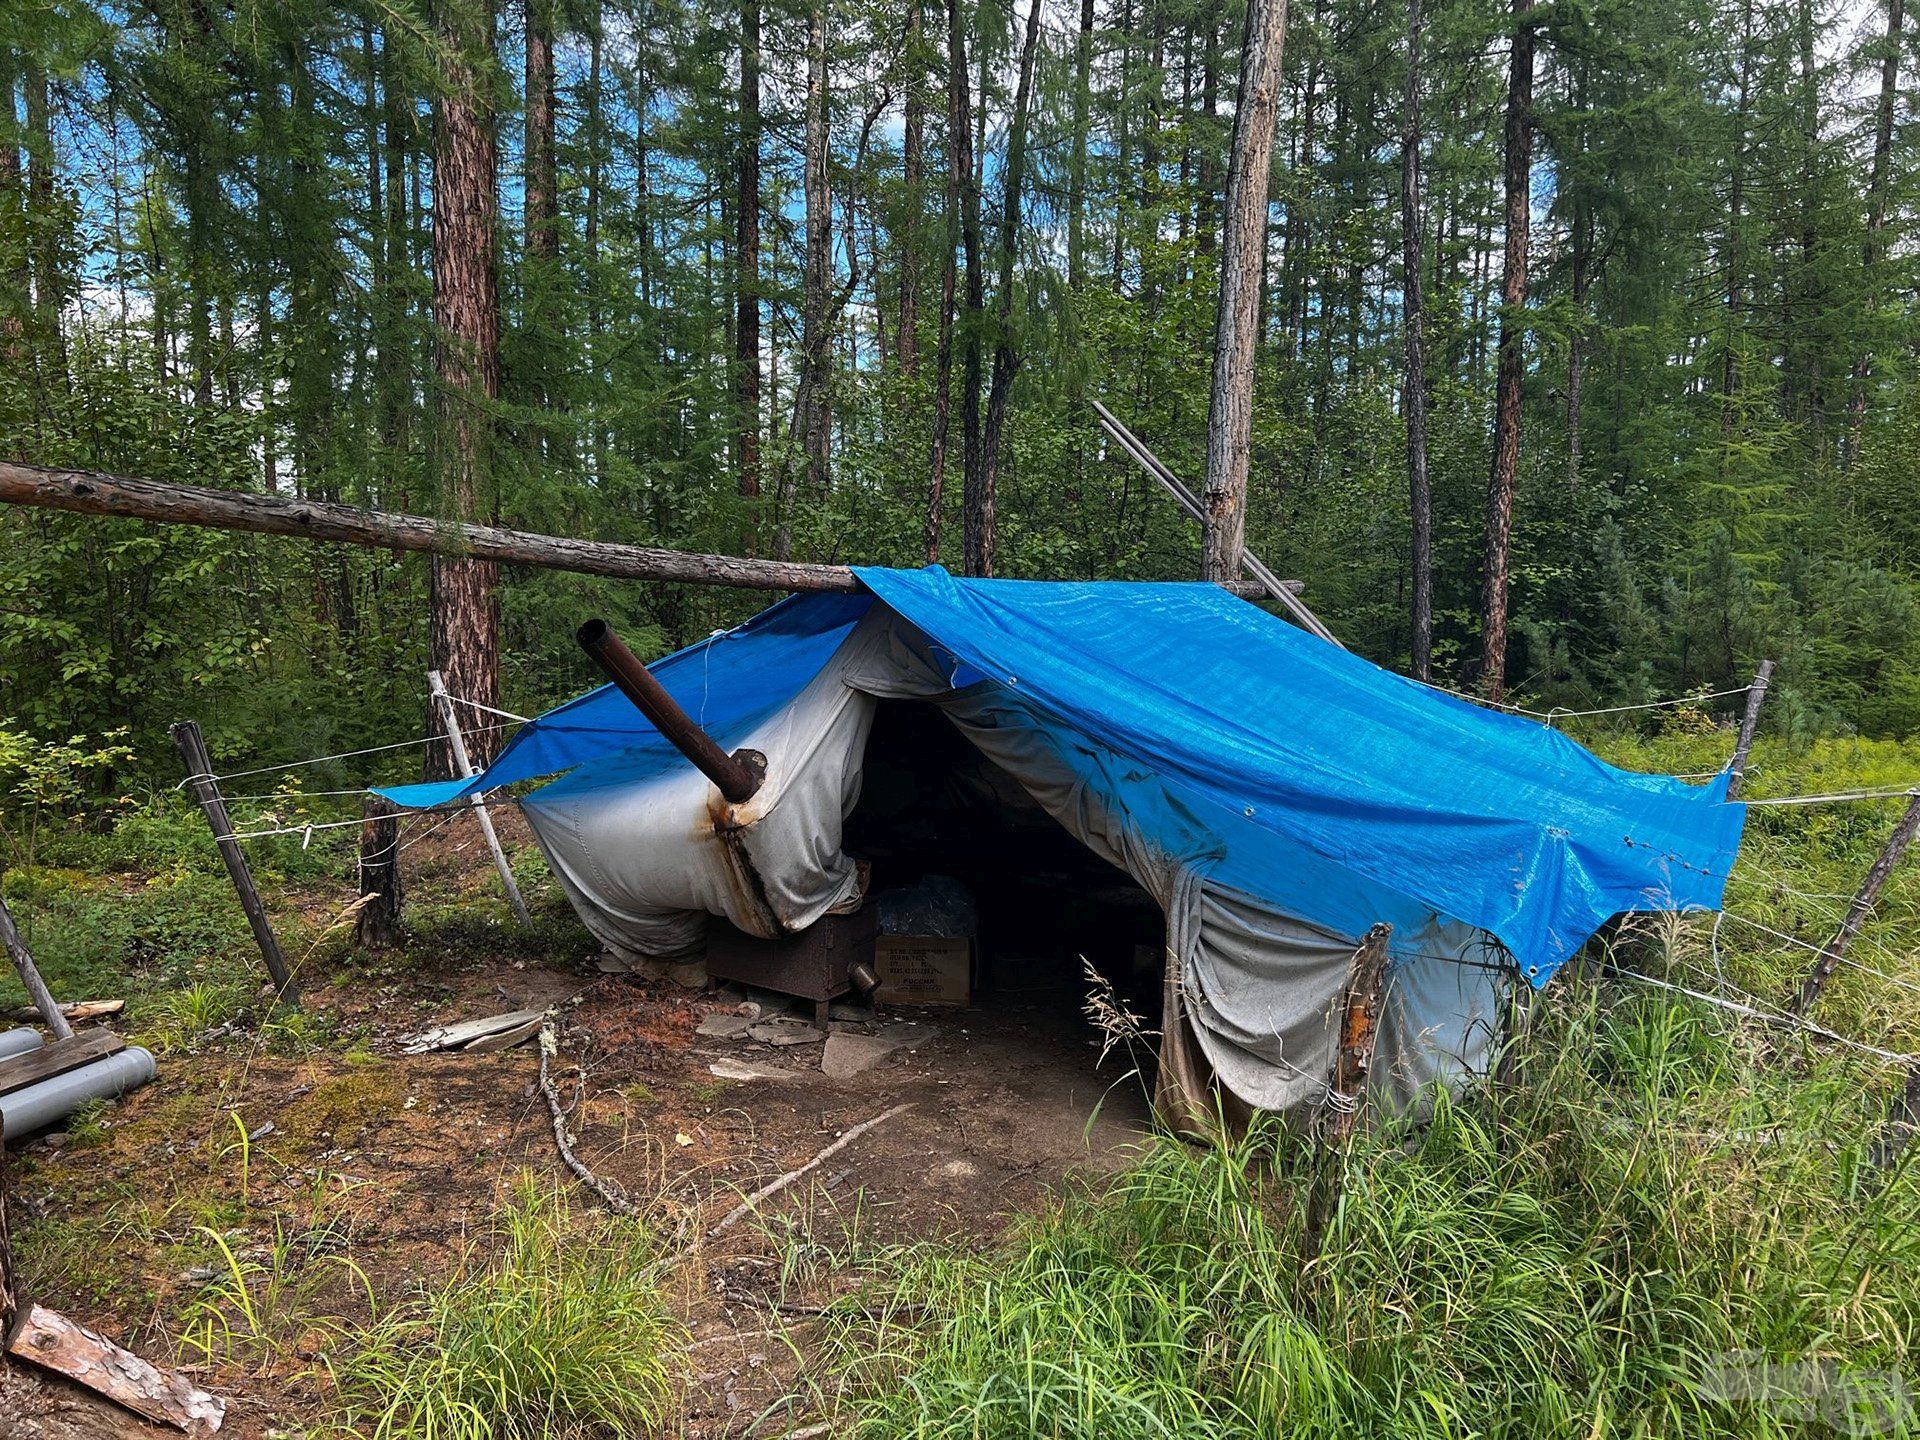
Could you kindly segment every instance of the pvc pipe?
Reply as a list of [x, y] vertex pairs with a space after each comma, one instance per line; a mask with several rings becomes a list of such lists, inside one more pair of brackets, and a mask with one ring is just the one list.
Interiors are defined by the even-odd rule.
[[87, 1100], [112, 1097], [151, 1081], [157, 1072], [153, 1056], [143, 1048], [133, 1046], [81, 1067], [0, 1096], [0, 1127], [9, 1140], [38, 1131], [66, 1117]]
[[39, 1047], [43, 1042], [43, 1038], [37, 1030], [23, 1027], [0, 1032], [0, 1060], [27, 1053]]

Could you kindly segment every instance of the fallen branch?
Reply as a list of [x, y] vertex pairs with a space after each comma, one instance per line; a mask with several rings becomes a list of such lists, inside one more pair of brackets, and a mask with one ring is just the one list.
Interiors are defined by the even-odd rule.
[[638, 1214], [638, 1207], [615, 1183], [601, 1179], [579, 1159], [572, 1149], [567, 1135], [566, 1112], [559, 1095], [549, 1076], [550, 1057], [557, 1052], [557, 1036], [550, 1013], [539, 1034], [538, 1082], [550, 1111], [555, 1142], [563, 1161], [576, 1178], [593, 1191], [617, 1214], [630, 1217]]
[[849, 1129], [805, 1164], [787, 1172], [751, 1194], [706, 1233], [708, 1239], [715, 1238], [751, 1213], [760, 1202], [772, 1196], [806, 1175], [861, 1136], [888, 1120], [914, 1107], [910, 1102], [898, 1105]]

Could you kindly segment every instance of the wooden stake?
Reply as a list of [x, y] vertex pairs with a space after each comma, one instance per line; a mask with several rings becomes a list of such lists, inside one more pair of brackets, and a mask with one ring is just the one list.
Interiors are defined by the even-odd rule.
[[402, 881], [398, 857], [400, 807], [378, 795], [367, 796], [361, 830], [357, 886], [359, 895], [373, 897], [360, 911], [356, 920], [355, 944], [371, 950], [389, 949], [401, 942]]
[[213, 775], [210, 757], [198, 722], [189, 720], [174, 724], [170, 733], [187, 771], [187, 778], [213, 833], [218, 848], [274, 984], [278, 1001], [297, 1009], [300, 1004], [299, 994], [261, 901], [239, 842], [234, 838], [231, 821]]
[[5, 903], [4, 895], [0, 895], [0, 934], [14, 967], [38, 1014], [56, 1039], [70, 1039], [73, 1032], [61, 1008], [55, 1000], [40, 973]]
[[1863, 926], [1890, 874], [1920, 829], [1920, 790], [1911, 794], [1905, 811], [1861, 885], [1840, 927], [1818, 956], [1813, 966], [1804, 978], [1790, 1012], [1799, 1019], [1807, 1016], [1844, 956], [1847, 946]]
[[1354, 953], [1339, 1015], [1339, 1038], [1329, 1086], [1330, 1094], [1322, 1140], [1327, 1165], [1309, 1203], [1307, 1220], [1309, 1250], [1317, 1252], [1323, 1232], [1339, 1197], [1346, 1149], [1358, 1125], [1375, 1050], [1389, 958], [1390, 925], [1381, 922], [1371, 927]]
[[1761, 662], [1750, 685], [1733, 755], [1728, 768], [1730, 776], [1726, 795], [1729, 800], [1737, 797], [1743, 785], [1748, 757], [1754, 740], [1761, 707], [1768, 689], [1775, 662], [1769, 658]]
[[[513, 911], [523, 926], [531, 927], [532, 920], [502, 849], [482, 794], [474, 793], [469, 798]], [[430, 694], [439, 712], [460, 777], [469, 778], [475, 773], [468, 754], [452, 698], [446, 688], [440, 671], [428, 671]]]

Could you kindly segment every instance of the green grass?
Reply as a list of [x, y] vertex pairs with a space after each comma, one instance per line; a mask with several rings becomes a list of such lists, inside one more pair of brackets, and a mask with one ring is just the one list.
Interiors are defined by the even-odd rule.
[[657, 1284], [657, 1253], [649, 1233], [633, 1221], [577, 1214], [565, 1191], [545, 1190], [529, 1178], [498, 1218], [491, 1245], [476, 1250], [452, 1278], [390, 1311], [363, 1332], [343, 1336], [335, 1370], [338, 1433], [380, 1440], [548, 1440], [576, 1436], [636, 1437], [657, 1433], [674, 1395], [683, 1332], [669, 1314]]
[[[823, 1343], [819, 1401], [852, 1435], [980, 1440], [1020, 1437], [1786, 1436], [1823, 1433], [1848, 1405], [1920, 1386], [1920, 1146], [1889, 1176], [1866, 1163], [1902, 1072], [1857, 1052], [1763, 1033], [1714, 1009], [1621, 979], [1597, 985], [1570, 972], [1547, 990], [1512, 1086], [1441, 1104], [1424, 1128], [1376, 1124], [1346, 1159], [1341, 1203], [1317, 1252], [1306, 1239], [1301, 1210], [1328, 1160], [1278, 1124], [1224, 1149], [1154, 1142], [1117, 1178], [1077, 1185], [986, 1252], [941, 1242], [836, 1252], [865, 1282], [836, 1312]], [[1900, 811], [1898, 803], [1754, 811], [1728, 910], [1816, 943], [1825, 939]], [[1620, 964], [1704, 989], [1724, 983], [1772, 1008], [1783, 1003], [1812, 955], [1750, 926], [1699, 918], [1638, 923], [1620, 940]], [[1882, 898], [1860, 953], [1891, 979], [1845, 969], [1818, 1016], [1851, 1036], [1896, 1050], [1920, 1047], [1920, 978], [1920, 891], [1914, 857]], [[1835, 740], [1762, 749], [1749, 794], [1798, 794], [1920, 779], [1912, 746]], [[1609, 758], [1642, 770], [1707, 771], [1725, 759], [1725, 735], [1677, 734], [1607, 742]], [[1724, 1375], [1758, 1357], [1788, 1368], [1784, 1394], [1741, 1397]], [[1891, 1427], [1883, 1410], [1855, 1433], [1920, 1433], [1913, 1414]]]

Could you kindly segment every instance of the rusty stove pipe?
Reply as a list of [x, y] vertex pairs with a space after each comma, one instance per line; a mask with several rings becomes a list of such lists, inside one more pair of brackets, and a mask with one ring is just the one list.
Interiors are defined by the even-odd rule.
[[689, 716], [603, 619], [592, 619], [578, 628], [575, 639], [611, 681], [695, 767], [711, 779], [729, 803], [739, 805], [754, 796], [764, 779], [766, 762], [761, 752], [744, 748], [729, 755]]

